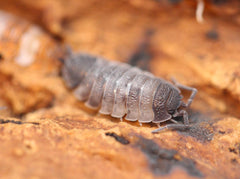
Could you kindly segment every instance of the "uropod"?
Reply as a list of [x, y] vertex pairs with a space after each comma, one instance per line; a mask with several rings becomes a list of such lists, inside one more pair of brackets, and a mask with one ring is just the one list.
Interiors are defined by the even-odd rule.
[[[158, 132], [164, 129], [184, 129], [190, 126], [189, 125], [188, 114], [186, 110], [191, 104], [197, 92], [197, 89], [179, 84], [175, 80], [173, 84], [160, 78], [156, 77], [150, 73], [124, 63], [108, 61], [100, 57], [93, 56], [85, 53], [72, 53], [70, 52], [63, 61], [62, 74], [64, 81], [68, 87], [74, 90], [74, 94], [77, 99], [84, 102], [87, 107], [98, 110], [100, 114], [110, 115], [116, 118], [124, 118], [129, 121], [138, 121], [140, 124], [152, 122], [157, 124], [159, 128], [151, 132]], [[186, 103], [182, 102], [182, 97], [180, 89], [191, 91], [191, 95]], [[183, 116], [183, 123], [176, 121], [175, 117]], [[161, 123], [166, 121], [171, 121], [172, 123], [164, 126], [160, 126]]]

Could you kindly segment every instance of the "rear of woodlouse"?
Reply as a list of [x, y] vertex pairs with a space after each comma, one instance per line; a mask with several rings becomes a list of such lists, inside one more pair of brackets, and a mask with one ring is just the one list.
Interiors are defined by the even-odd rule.
[[[188, 114], [184, 108], [188, 108], [189, 107], [197, 92], [195, 88], [185, 86], [177, 83], [172, 84], [160, 78], [155, 77], [153, 74], [143, 71], [138, 68], [123, 63], [107, 61], [101, 58], [82, 53], [73, 54], [71, 52], [64, 60], [64, 64], [62, 70], [62, 74], [67, 86], [72, 89], [74, 89], [74, 94], [80, 101], [84, 101], [86, 106], [93, 109], [98, 109], [101, 114], [106, 114], [120, 119], [124, 118], [129, 121], [138, 121], [140, 124], [152, 122], [158, 124], [159, 128], [151, 132], [157, 132], [167, 128], [185, 128], [189, 127]], [[186, 103], [183, 103], [180, 89], [188, 90], [192, 92], [190, 97]], [[169, 120], [175, 124], [170, 124], [160, 127], [160, 123]], [[183, 124], [176, 121], [174, 118], [179, 116], [183, 116]]]

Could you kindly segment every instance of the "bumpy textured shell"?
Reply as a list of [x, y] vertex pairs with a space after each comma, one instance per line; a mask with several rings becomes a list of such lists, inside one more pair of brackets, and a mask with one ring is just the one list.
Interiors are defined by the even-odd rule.
[[62, 71], [63, 77], [68, 87], [73, 88], [75, 96], [81, 101], [85, 101], [85, 103], [89, 108], [98, 109], [100, 113], [110, 115], [117, 118], [123, 118], [125, 115], [125, 119], [131, 121], [138, 121], [142, 123], [146, 123], [150, 122], [159, 123], [171, 119], [172, 115], [180, 105], [181, 99], [180, 90], [170, 83], [162, 79], [154, 77], [154, 75], [148, 72], [143, 71], [137, 68], [124, 63], [112, 62], [99, 58], [85, 54], [80, 53], [71, 55], [66, 59], [64, 61], [64, 65]]

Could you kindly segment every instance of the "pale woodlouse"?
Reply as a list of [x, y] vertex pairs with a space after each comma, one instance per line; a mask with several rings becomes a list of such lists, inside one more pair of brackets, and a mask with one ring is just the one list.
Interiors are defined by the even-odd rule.
[[[99, 57], [92, 56], [84, 53], [71, 53], [63, 60], [62, 74], [67, 86], [72, 89], [74, 89], [74, 95], [81, 101], [85, 101], [86, 106], [93, 109], [98, 109], [100, 114], [106, 114], [116, 118], [124, 118], [129, 121], [138, 121], [140, 124], [152, 122], [158, 124], [159, 128], [151, 132], [157, 132], [167, 128], [185, 128], [189, 126], [188, 114], [184, 108], [188, 108], [192, 102], [197, 92], [197, 89], [182, 85], [176, 82], [173, 84], [155, 76], [150, 73], [124, 63], [107, 61]], [[186, 104], [182, 100], [181, 89], [187, 90], [191, 91], [191, 95]], [[160, 123], [170, 120], [175, 124], [168, 124], [160, 128]], [[179, 116], [183, 116], [183, 124], [173, 119]]]

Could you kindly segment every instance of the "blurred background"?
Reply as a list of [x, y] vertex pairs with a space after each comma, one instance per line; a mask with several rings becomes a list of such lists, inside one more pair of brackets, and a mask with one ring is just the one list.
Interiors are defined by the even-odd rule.
[[[184, 84], [201, 88], [208, 94], [200, 94], [204, 99], [208, 98], [208, 103], [216, 110], [223, 112], [229, 112], [239, 117], [237, 110], [233, 110], [228, 106], [233, 105], [240, 110], [237, 104], [240, 99], [239, 77], [240, 71], [239, 56], [240, 40], [239, 33], [240, 17], [239, 10], [240, 2], [236, 0], [154, 0], [145, 1], [141, 0], [98, 1], [93, 0], [86, 2], [73, 0], [65, 1], [58, 0], [44, 1], [10, 0], [8, 1], [0, 1], [1, 17], [0, 35], [1, 59], [11, 59], [3, 61], [1, 65], [15, 61], [11, 66], [18, 64], [30, 67], [24, 70], [35, 69], [51, 73], [59, 73], [59, 65], [56, 60], [64, 54], [63, 44], [69, 46], [75, 51], [82, 51], [101, 56], [111, 60], [116, 60], [129, 63], [140, 67], [166, 79], [173, 77]], [[25, 113], [23, 109], [17, 109], [13, 108], [13, 112], [19, 114]], [[19, 70], [19, 66], [15, 66], [14, 71]], [[28, 104], [35, 109], [34, 104]], [[199, 104], [201, 108], [207, 106]], [[208, 106], [202, 110], [209, 110]], [[42, 60], [47, 57], [51, 60]], [[224, 102], [218, 101], [220, 97]]]
[[[0, 105], [7, 108], [0, 111], [1, 117], [1, 124], [9, 124], [0, 129], [0, 138], [3, 143], [1, 147], [0, 175], [4, 178], [26, 178], [34, 176], [42, 178], [51, 176], [53, 178], [75, 178], [74, 172], [86, 178], [95, 177], [100, 178], [105, 176], [100, 171], [92, 175], [92, 171], [98, 168], [103, 160], [103, 171], [109, 166], [112, 170], [106, 178], [114, 177], [116, 172], [122, 177], [137, 178], [141, 170], [141, 161], [136, 162], [136, 166], [131, 168], [131, 162], [122, 155], [119, 159], [114, 152], [103, 152], [108, 144], [98, 142], [105, 139], [105, 135], [101, 133], [102, 127], [106, 130], [119, 125], [112, 119], [101, 117], [101, 123], [94, 112], [90, 111], [77, 101], [65, 86], [61, 78], [61, 63], [59, 59], [63, 58], [66, 50], [66, 46], [71, 47], [75, 52], [82, 51], [95, 55], [103, 56], [108, 59], [129, 63], [151, 72], [155, 75], [168, 80], [173, 77], [180, 83], [197, 88], [199, 92], [192, 106], [194, 112], [209, 117], [204, 117], [209, 123], [222, 122], [223, 129], [212, 127], [213, 133], [221, 131], [225, 133], [229, 130], [237, 132], [227, 136], [224, 146], [217, 146], [214, 142], [208, 149], [213, 156], [209, 157], [203, 146], [194, 143], [193, 141], [189, 144], [198, 146], [200, 150], [192, 151], [190, 159], [197, 158], [197, 163], [206, 175], [212, 177], [224, 176], [232, 178], [239, 177], [240, 150], [239, 133], [233, 129], [239, 130], [240, 90], [240, 0], [234, 0], [100, 0], [91, 0], [87, 1], [79, 0], [43, 0], [39, 1], [23, 0], [0, 0]], [[171, 141], [168, 135], [159, 136], [158, 144], [178, 150], [182, 146], [182, 154], [187, 157], [187, 147], [178, 142], [180, 137], [178, 133], [174, 134], [176, 139]], [[121, 124], [126, 130], [143, 131], [142, 135], [151, 139], [149, 125], [141, 129], [137, 125]], [[84, 151], [93, 146], [104, 150], [91, 152], [86, 155]], [[149, 178], [155, 178], [145, 170], [142, 176]], [[117, 128], [115, 132], [129, 136], [129, 132], [124, 132]], [[61, 163], [61, 155], [67, 150], [72, 151], [62, 156], [66, 164]], [[83, 147], [90, 137], [94, 144]], [[29, 165], [37, 159], [37, 163], [28, 169], [24, 166]], [[97, 136], [92, 136], [94, 127], [97, 130]], [[223, 139], [218, 136], [214, 139], [218, 143]], [[234, 151], [220, 159], [221, 153], [228, 153]], [[163, 142], [164, 137], [170, 140], [170, 144]], [[188, 174], [180, 172], [179, 176], [188, 177]], [[133, 151], [127, 151], [135, 161]], [[90, 162], [89, 157], [96, 163], [92, 167]], [[22, 125], [16, 128], [17, 124], [26, 124], [28, 129]], [[15, 162], [19, 162], [22, 166], [15, 167]], [[52, 165], [48, 171], [48, 159]], [[94, 159], [95, 152], [100, 158]], [[224, 168], [225, 163], [229, 164], [229, 168]], [[71, 133], [72, 137], [62, 137]], [[80, 170], [76, 165], [83, 166]], [[76, 141], [80, 144], [74, 147]], [[121, 149], [122, 154], [127, 149]], [[83, 153], [78, 155], [78, 149]], [[91, 168], [85, 170], [85, 165]], [[199, 117], [193, 119], [199, 121]]]

